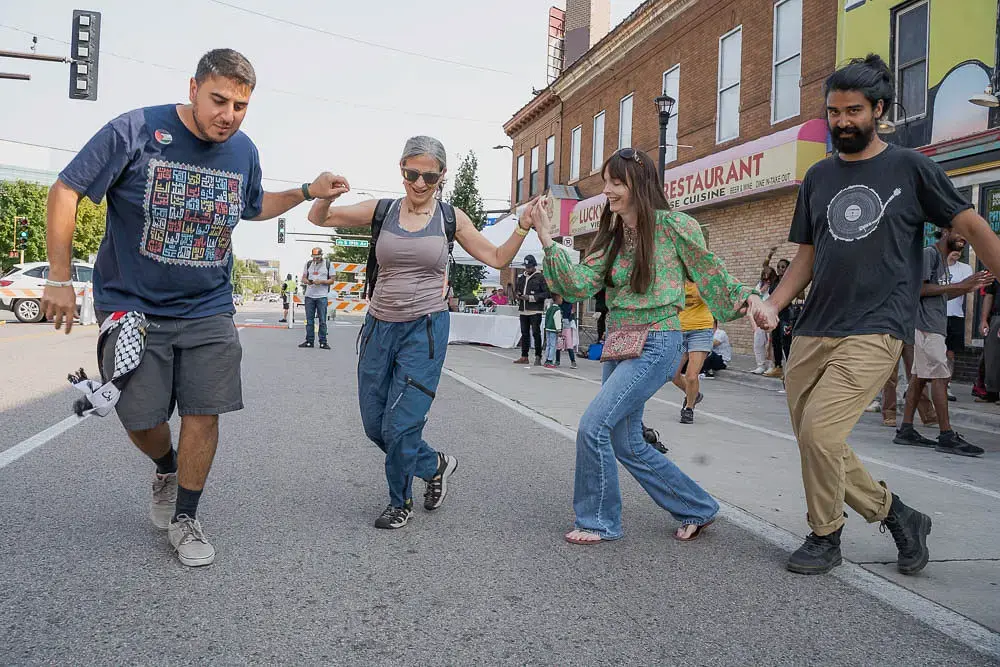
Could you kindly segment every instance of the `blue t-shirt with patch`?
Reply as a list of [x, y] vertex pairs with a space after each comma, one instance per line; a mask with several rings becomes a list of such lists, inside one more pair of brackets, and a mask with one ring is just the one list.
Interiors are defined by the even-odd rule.
[[231, 234], [240, 219], [252, 219], [261, 213], [263, 195], [258, 150], [241, 130], [224, 143], [206, 142], [193, 135], [181, 121], [174, 104], [132, 110], [107, 123], [58, 176], [66, 185], [97, 203], [107, 196], [107, 228], [97, 256], [93, 278], [95, 309], [111, 312], [133, 310], [162, 317], [199, 318], [234, 311], [231, 280], [232, 257]]

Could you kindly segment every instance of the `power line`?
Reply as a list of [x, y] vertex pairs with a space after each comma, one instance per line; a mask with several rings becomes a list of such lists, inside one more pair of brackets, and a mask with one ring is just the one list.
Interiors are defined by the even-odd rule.
[[304, 24], [299, 23], [246, 8], [220, 0], [208, 0], [209, 2], [277, 22], [314, 32], [368, 46], [382, 49], [401, 54], [413, 56], [436, 62], [443, 63], [476, 70], [512, 76], [513, 72], [483, 66], [475, 65], [459, 61], [406, 50], [382, 44]]
[[[4, 138], [0, 136], [0, 142], [3, 142], [76, 154], [78, 150], [70, 149], [48, 145]], [[401, 195], [405, 192], [398, 190], [392, 190], [375, 188], [367, 186], [353, 186], [352, 191], [370, 192], [384, 194], [394, 194]], [[292, 179], [285, 179], [262, 176], [262, 180], [280, 183], [285, 183], [300, 186], [304, 181], [301, 179], [296, 180]], [[506, 198], [484, 197], [481, 198], [485, 201], [501, 201], [505, 202], [510, 201]]]
[[[424, 117], [447, 120], [494, 125], [501, 125], [506, 121], [487, 119], [462, 117], [397, 108], [380, 106], [314, 95], [265, 86], [258, 86], [259, 89], [290, 96], [336, 104], [349, 107], [372, 110], [390, 113], [404, 113], [410, 116]], [[177, 67], [144, 60], [104, 49], [101, 50], [103, 54], [124, 60], [148, 66], [180, 73], [190, 77], [191, 71]], [[25, 34], [44, 38], [54, 42], [70, 46], [70, 42], [32, 31], [0, 23], [0, 27]]]

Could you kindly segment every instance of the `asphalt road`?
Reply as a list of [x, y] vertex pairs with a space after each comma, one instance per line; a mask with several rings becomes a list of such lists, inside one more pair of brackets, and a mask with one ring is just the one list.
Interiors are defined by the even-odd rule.
[[[781, 397], [721, 381], [707, 389], [704, 412], [719, 412], [759, 430], [700, 416], [693, 429], [680, 430], [669, 389], [649, 405], [647, 420], [659, 426], [676, 460], [728, 504], [727, 514], [695, 544], [668, 539], [676, 525], [623, 473], [626, 539], [590, 548], [567, 545], [560, 537], [570, 528], [574, 443], [566, 436], [593, 393], [598, 364], [584, 362], [575, 374], [512, 367], [499, 351], [451, 346], [448, 367], [425, 432], [429, 442], [462, 462], [445, 507], [431, 515], [418, 508], [414, 522], [401, 531], [376, 531], [371, 524], [387, 502], [382, 461], [361, 430], [356, 403], [354, 325], [334, 325], [331, 351], [300, 350], [301, 330], [243, 328], [245, 410], [223, 418], [220, 450], [199, 513], [219, 554], [213, 567], [192, 570], [182, 567], [146, 516], [152, 466], [130, 445], [115, 419], [88, 418], [0, 469], [0, 664], [410, 664], [426, 662], [449, 664], [877, 665], [997, 665], [1000, 660], [969, 647], [971, 636], [988, 649], [997, 641], [971, 620], [942, 632], [942, 616], [911, 606], [913, 594], [876, 575], [876, 590], [847, 576], [799, 577], [783, 571], [782, 529], [801, 532], [802, 519], [784, 455], [792, 444], [758, 429], [781, 429]], [[32, 397], [18, 399], [18, 376], [5, 374], [0, 415], [0, 456], [68, 416], [74, 392], [64, 388], [65, 362], [93, 364], [92, 327], [71, 335], [0, 341], [4, 367], [34, 376]], [[930, 452], [894, 451], [873, 422], [857, 431], [869, 456], [900, 467], [927, 468], [976, 488], [997, 489], [996, 461], [952, 462]], [[955, 545], [946, 526], [965, 493], [980, 503], [967, 514], [996, 517], [996, 499], [896, 470], [897, 486], [948, 513], [934, 521], [939, 550], [994, 549], [995, 536], [969, 535], [972, 546]], [[853, 519], [844, 555], [862, 561], [894, 556], [891, 541]], [[763, 519], [753, 531], [742, 514]], [[981, 604], [965, 616], [992, 614]], [[241, 313], [239, 321], [274, 318]]]

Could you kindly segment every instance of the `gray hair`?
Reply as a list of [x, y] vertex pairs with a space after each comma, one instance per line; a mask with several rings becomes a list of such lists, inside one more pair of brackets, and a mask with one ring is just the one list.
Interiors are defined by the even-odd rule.
[[248, 86], [253, 90], [256, 84], [256, 75], [253, 67], [247, 58], [235, 50], [224, 48], [209, 51], [199, 61], [195, 75], [196, 80], [200, 85], [208, 76], [217, 76], [235, 81], [241, 84]]
[[432, 137], [426, 136], [417, 136], [409, 138], [404, 147], [402, 156], [400, 160], [401, 163], [412, 157], [427, 155], [434, 158], [438, 162], [441, 169], [444, 170], [447, 168], [447, 158], [445, 149], [442, 143], [438, 140]]

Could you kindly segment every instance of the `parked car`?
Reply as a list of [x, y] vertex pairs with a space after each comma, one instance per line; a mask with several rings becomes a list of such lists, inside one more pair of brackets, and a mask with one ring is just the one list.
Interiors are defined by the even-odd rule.
[[[0, 278], [0, 288], [43, 290], [50, 266], [45, 262], [36, 262], [15, 265]], [[0, 309], [12, 311], [17, 319], [22, 322], [33, 323], [42, 321], [44, 317], [39, 298], [29, 298], [6, 296], [0, 293]], [[75, 289], [80, 290], [88, 284], [92, 283], [93, 265], [81, 262], [74, 262], [72, 266], [72, 278]], [[82, 306], [82, 297], [77, 295], [77, 310]]]

